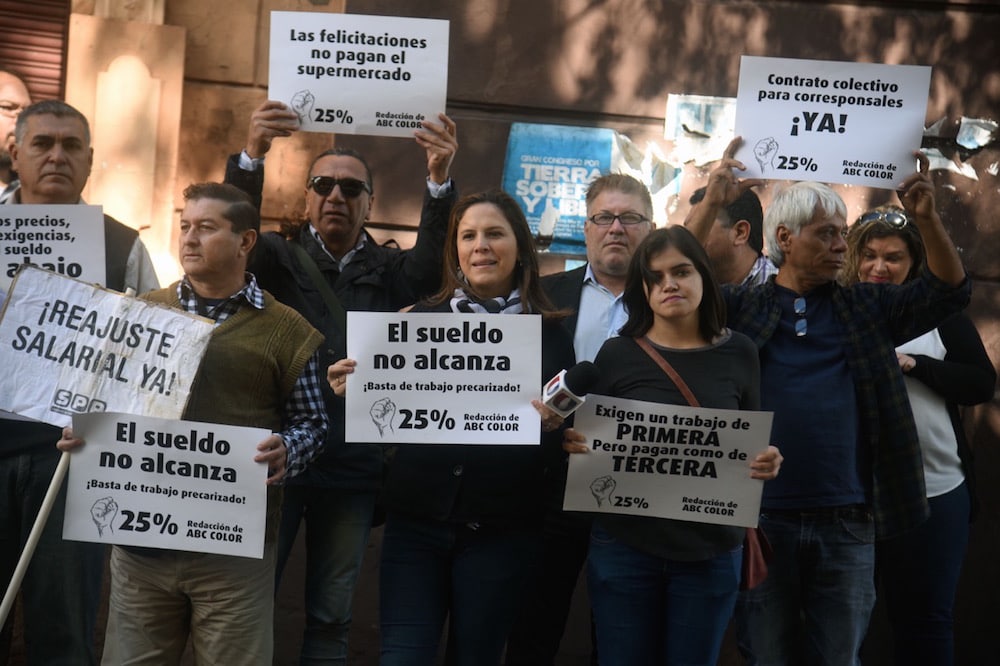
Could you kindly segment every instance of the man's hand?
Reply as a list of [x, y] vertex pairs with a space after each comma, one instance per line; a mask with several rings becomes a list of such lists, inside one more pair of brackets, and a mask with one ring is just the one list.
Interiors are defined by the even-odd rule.
[[84, 444], [84, 440], [74, 436], [72, 428], [67, 426], [63, 428], [61, 439], [57, 441], [56, 446], [58, 449], [64, 452], [68, 452], [80, 447]]
[[277, 137], [285, 137], [289, 136], [300, 127], [298, 114], [291, 108], [279, 101], [268, 100], [255, 110], [251, 116], [245, 152], [252, 158], [261, 158], [270, 150], [272, 140]]
[[254, 458], [255, 463], [265, 462], [268, 466], [268, 472], [267, 485], [274, 485], [281, 481], [286, 474], [287, 450], [283, 440], [280, 436], [273, 434], [256, 446], [259, 453]]
[[734, 157], [742, 142], [742, 137], [734, 137], [725, 150], [722, 158], [709, 174], [703, 199], [689, 210], [683, 225], [689, 229], [702, 244], [706, 243], [717, 216], [721, 210], [735, 201], [749, 188], [763, 184], [761, 179], [738, 179], [734, 170], [744, 171], [747, 167]]
[[915, 155], [918, 161], [918, 171], [905, 179], [898, 189], [897, 194], [904, 209], [917, 221], [923, 221], [937, 216], [934, 186], [929, 174], [929, 159], [919, 151], [915, 151]]
[[414, 136], [418, 144], [426, 150], [428, 173], [431, 181], [439, 185], [445, 184], [449, 177], [450, 167], [458, 148], [457, 135], [457, 126], [449, 117], [442, 113], [439, 117], [441, 124], [426, 120], [420, 121], [423, 129], [414, 131]]

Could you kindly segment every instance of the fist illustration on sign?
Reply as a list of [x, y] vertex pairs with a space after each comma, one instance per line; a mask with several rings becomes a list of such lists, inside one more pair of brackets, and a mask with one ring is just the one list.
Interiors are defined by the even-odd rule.
[[760, 166], [762, 173], [767, 173], [778, 151], [779, 146], [776, 140], [772, 136], [758, 141], [753, 150], [755, 156]]
[[597, 503], [598, 507], [602, 506], [604, 501], [609, 501], [612, 494], [617, 484], [612, 476], [608, 475], [594, 479], [590, 486], [591, 491]]
[[113, 528], [112, 523], [118, 511], [118, 506], [114, 499], [110, 497], [106, 497], [98, 500], [94, 503], [91, 509], [91, 516], [99, 532], [99, 536], [103, 536], [105, 528], [113, 533]]
[[386, 397], [378, 400], [373, 404], [370, 410], [370, 415], [374, 424], [378, 428], [380, 436], [384, 436], [386, 430], [392, 430], [392, 420], [396, 411], [396, 407], [390, 398]]
[[292, 98], [290, 106], [297, 114], [301, 123], [308, 119], [313, 107], [315, 100], [314, 95], [308, 90], [303, 90], [296, 93]]

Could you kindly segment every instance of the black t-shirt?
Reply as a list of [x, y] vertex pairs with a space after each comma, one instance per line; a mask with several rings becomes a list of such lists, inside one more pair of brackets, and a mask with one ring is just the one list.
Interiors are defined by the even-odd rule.
[[[671, 349], [653, 346], [675, 369], [688, 385], [703, 408], [758, 410], [760, 405], [760, 373], [757, 349], [748, 337], [728, 330], [722, 339], [709, 346], [693, 349]], [[743, 541], [744, 528], [629, 515], [601, 514], [594, 519], [602, 528], [633, 548], [655, 556], [682, 561], [698, 561], [712, 558], [737, 547]], [[687, 401], [667, 375], [631, 338], [615, 337], [605, 342], [594, 361], [601, 372], [601, 381], [593, 393], [615, 397], [677, 405], [688, 405]]]

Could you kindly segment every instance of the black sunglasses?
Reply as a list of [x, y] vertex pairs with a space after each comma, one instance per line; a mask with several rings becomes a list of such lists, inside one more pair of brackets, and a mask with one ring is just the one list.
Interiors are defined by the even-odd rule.
[[344, 197], [349, 198], [353, 198], [359, 196], [363, 191], [371, 194], [371, 189], [367, 182], [352, 178], [346, 178], [340, 179], [324, 176], [312, 176], [307, 182], [307, 187], [311, 189], [321, 196], [327, 196], [333, 191], [334, 187], [339, 186]]

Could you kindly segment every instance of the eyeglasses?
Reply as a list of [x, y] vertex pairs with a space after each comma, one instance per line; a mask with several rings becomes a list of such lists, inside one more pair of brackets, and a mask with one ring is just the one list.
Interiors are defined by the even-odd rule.
[[796, 297], [793, 302], [793, 309], [798, 318], [795, 323], [794, 329], [796, 336], [801, 337], [806, 336], [808, 327], [806, 317], [806, 299], [803, 297]]
[[883, 222], [893, 228], [900, 229], [904, 227], [909, 223], [909, 219], [907, 215], [903, 213], [892, 211], [872, 211], [862, 215], [857, 219], [856, 224], [860, 225], [864, 225], [875, 222]]
[[0, 114], [1, 114], [10, 118], [16, 118], [24, 108], [23, 106], [15, 102], [7, 101], [0, 101]]
[[630, 226], [649, 221], [646, 217], [638, 213], [628, 212], [616, 215], [607, 212], [603, 212], [594, 215], [588, 218], [589, 221], [598, 226], [609, 226], [613, 224], [616, 219], [624, 226]]
[[340, 179], [324, 176], [313, 176], [307, 182], [307, 187], [311, 189], [321, 196], [327, 196], [333, 191], [334, 187], [339, 186], [344, 197], [349, 198], [353, 198], [359, 196], [363, 191], [371, 194], [371, 189], [367, 182], [352, 178], [346, 178]]

